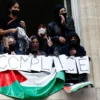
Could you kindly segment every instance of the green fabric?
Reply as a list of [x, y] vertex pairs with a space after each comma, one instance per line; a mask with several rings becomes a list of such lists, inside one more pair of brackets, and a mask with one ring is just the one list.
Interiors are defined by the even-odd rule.
[[11, 97], [23, 99], [28, 98], [41, 99], [46, 97], [60, 90], [64, 87], [65, 79], [64, 72], [58, 72], [55, 78], [52, 80], [46, 85], [42, 87], [31, 87], [21, 86], [19, 82], [17, 81], [16, 81], [12, 84], [9, 86], [4, 87], [0, 87], [0, 93], [2, 93], [3, 94]]

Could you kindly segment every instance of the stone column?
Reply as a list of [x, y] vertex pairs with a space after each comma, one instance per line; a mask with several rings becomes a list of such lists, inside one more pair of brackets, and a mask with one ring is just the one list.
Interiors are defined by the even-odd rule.
[[80, 26], [81, 26], [80, 30], [81, 28], [80, 32], [81, 32], [80, 34], [81, 38], [83, 41], [84, 46], [86, 49], [88, 57], [89, 55], [92, 59], [93, 67], [93, 73], [92, 77], [94, 78], [95, 87], [100, 87], [100, 0], [76, 0], [79, 2], [80, 18]]

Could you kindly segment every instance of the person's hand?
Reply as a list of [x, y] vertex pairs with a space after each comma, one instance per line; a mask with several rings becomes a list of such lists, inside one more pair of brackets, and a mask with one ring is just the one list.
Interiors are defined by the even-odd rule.
[[8, 38], [7, 37], [3, 37], [3, 42], [4, 48], [9, 49]]
[[52, 41], [50, 37], [48, 37], [47, 40], [48, 45], [50, 48], [53, 44]]
[[59, 39], [60, 43], [62, 43], [62, 44], [66, 42], [66, 39], [65, 38], [60, 36]]
[[17, 54], [13, 51], [12, 50], [11, 55], [15, 55]]
[[26, 29], [26, 25], [24, 21], [20, 21], [20, 26], [21, 24], [22, 28]]
[[74, 56], [75, 55], [77, 51], [74, 49], [72, 50], [70, 50], [70, 55]]
[[13, 33], [13, 34], [17, 33], [17, 28], [11, 28], [13, 29], [9, 29], [9, 33]]
[[44, 37], [44, 39], [47, 39], [47, 34], [45, 34]]
[[63, 15], [60, 15], [61, 19], [61, 24], [64, 24], [65, 23], [65, 19]]
[[47, 39], [47, 35], [45, 34], [41, 34], [43, 33], [39, 34], [40, 37], [44, 39]]

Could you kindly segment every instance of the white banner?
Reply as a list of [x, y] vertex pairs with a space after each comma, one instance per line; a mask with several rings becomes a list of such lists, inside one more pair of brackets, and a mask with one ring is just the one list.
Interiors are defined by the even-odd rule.
[[89, 59], [86, 55], [85, 57], [76, 57], [75, 60], [76, 58], [76, 63], [78, 68], [79, 74], [86, 73], [90, 74], [88, 73], [90, 73], [90, 68]]
[[75, 57], [69, 57], [65, 55], [60, 55], [59, 58], [63, 67], [63, 68], [66, 72], [67, 73], [77, 73], [76, 62], [75, 61]]
[[69, 57], [65, 55], [59, 55], [59, 57], [53, 56], [47, 56], [49, 57], [43, 56], [39, 56], [35, 57], [31, 55], [11, 55], [3, 54], [5, 55], [0, 55], [0, 71], [11, 70], [16, 70], [31, 71], [31, 70], [40, 72], [41, 71], [45, 71], [51, 73], [52, 67], [56, 67], [55, 68], [57, 72], [62, 71], [66, 71], [68, 73], [74, 73], [72, 74], [79, 73], [79, 74], [86, 73], [90, 73], [90, 69], [89, 60], [87, 56], [81, 57], [73, 57], [71, 56]]

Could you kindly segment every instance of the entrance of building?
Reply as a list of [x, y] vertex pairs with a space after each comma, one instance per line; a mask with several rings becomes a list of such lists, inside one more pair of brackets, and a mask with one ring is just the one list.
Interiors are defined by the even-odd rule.
[[63, 4], [63, 0], [52, 0], [54, 1], [50, 0], [34, 0], [36, 1], [32, 0], [23, 0], [23, 2], [20, 2], [21, 8], [21, 12], [22, 10], [21, 15], [21, 19], [22, 17], [25, 21], [27, 26], [27, 32], [29, 36], [35, 33], [36, 33], [38, 25], [41, 23], [43, 23], [47, 25], [51, 20], [52, 22], [54, 15], [53, 17], [54, 13], [54, 9], [57, 3], [58, 4]]

